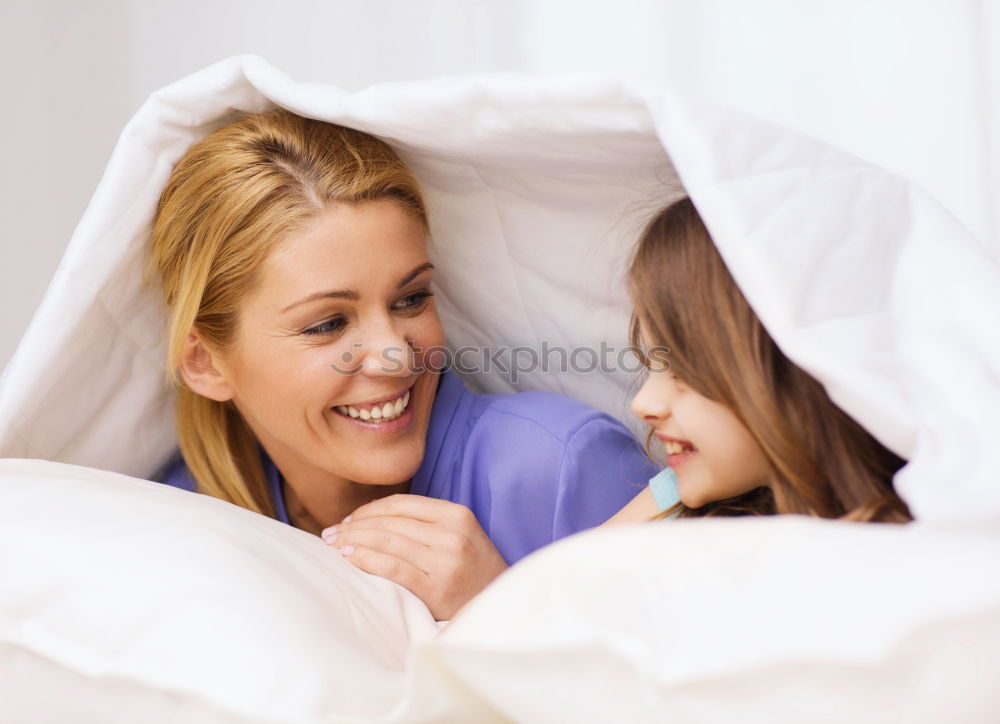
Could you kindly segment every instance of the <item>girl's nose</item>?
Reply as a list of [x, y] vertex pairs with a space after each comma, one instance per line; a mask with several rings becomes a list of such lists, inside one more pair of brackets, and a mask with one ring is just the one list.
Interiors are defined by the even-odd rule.
[[631, 402], [631, 410], [634, 415], [641, 420], [648, 423], [656, 423], [667, 419], [671, 413], [670, 401], [666, 394], [658, 394], [657, 386], [651, 374]]

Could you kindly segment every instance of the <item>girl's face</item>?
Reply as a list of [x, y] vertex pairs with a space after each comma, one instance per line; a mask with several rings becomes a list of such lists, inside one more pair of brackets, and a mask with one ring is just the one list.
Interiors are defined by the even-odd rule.
[[704, 397], [676, 378], [663, 360], [651, 359], [647, 379], [631, 404], [632, 411], [638, 418], [651, 425], [655, 436], [663, 443], [669, 465], [676, 473], [680, 501], [690, 508], [699, 508], [709, 503], [741, 495], [769, 482], [769, 467], [765, 455], [749, 432], [728, 407]]
[[354, 205], [334, 204], [281, 240], [262, 265], [258, 285], [242, 306], [237, 341], [220, 365], [231, 390], [233, 401], [287, 480], [295, 482], [296, 492], [307, 497], [322, 495], [321, 488], [337, 480], [373, 485], [393, 485], [408, 481], [421, 464], [438, 375], [434, 371], [420, 369], [424, 350], [444, 345], [444, 335], [431, 292], [432, 267], [427, 256], [425, 233], [419, 221], [393, 201], [381, 200]]

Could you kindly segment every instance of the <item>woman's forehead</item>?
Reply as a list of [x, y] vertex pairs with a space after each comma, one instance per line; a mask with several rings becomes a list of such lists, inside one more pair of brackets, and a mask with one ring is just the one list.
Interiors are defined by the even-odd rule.
[[289, 232], [274, 248], [261, 266], [260, 289], [266, 295], [284, 298], [289, 296], [302, 297], [335, 289], [355, 291], [364, 297], [366, 291], [392, 289], [416, 268], [429, 263], [425, 229], [418, 219], [394, 202], [380, 201], [354, 205], [338, 205], [330, 208]]

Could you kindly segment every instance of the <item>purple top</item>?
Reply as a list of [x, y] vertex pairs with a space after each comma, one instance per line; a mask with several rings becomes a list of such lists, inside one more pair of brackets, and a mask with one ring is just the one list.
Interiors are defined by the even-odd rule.
[[[513, 394], [476, 394], [466, 390], [461, 379], [451, 371], [443, 373], [432, 411], [423, 462], [411, 481], [410, 492], [462, 504], [470, 509], [506, 561], [511, 564], [544, 545], [572, 533], [601, 524], [632, 499], [659, 470], [645, 455], [634, 438], [620, 422], [578, 401], [552, 393], [536, 391]], [[272, 461], [264, 454], [264, 465], [277, 519], [289, 523], [279, 475]], [[161, 482], [192, 491], [197, 487], [182, 460], [169, 467]]]

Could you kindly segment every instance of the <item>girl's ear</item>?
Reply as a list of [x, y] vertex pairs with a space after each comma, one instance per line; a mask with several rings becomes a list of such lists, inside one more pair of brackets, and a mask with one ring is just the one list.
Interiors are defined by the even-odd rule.
[[178, 370], [186, 385], [195, 393], [216, 401], [223, 402], [232, 399], [235, 395], [235, 391], [217, 357], [205, 344], [196, 330], [192, 330], [187, 339], [178, 364]]

